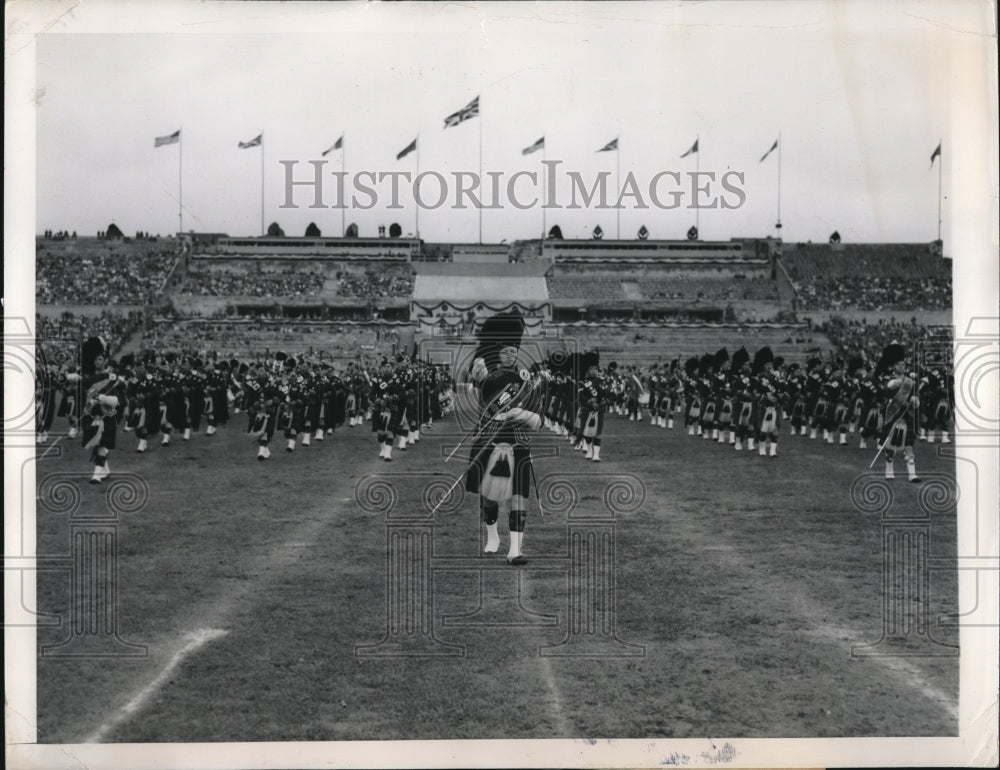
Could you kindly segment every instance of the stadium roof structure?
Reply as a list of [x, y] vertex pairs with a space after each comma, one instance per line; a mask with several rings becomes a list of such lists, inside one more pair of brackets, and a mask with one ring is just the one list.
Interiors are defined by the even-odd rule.
[[494, 302], [498, 301], [543, 302], [549, 300], [545, 277], [546, 265], [518, 264], [475, 264], [429, 263], [418, 266], [414, 265], [416, 272], [413, 296], [415, 302]]

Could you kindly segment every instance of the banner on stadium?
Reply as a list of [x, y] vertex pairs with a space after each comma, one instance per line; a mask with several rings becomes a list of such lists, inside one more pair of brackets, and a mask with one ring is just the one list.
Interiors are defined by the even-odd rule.
[[[464, 316], [470, 311], [477, 315], [488, 313], [493, 314], [510, 311], [515, 309], [525, 318], [525, 323], [530, 325], [536, 317], [540, 322], [546, 316], [551, 317], [552, 307], [551, 303], [545, 303], [537, 305], [527, 305], [517, 302], [513, 302], [502, 305], [495, 305], [484, 302], [473, 302], [466, 304], [459, 304], [449, 301], [441, 301], [433, 304], [427, 304], [416, 302], [412, 302], [412, 313], [422, 312], [430, 314], [441, 313], [460, 314]], [[436, 323], [440, 316], [431, 319]]]

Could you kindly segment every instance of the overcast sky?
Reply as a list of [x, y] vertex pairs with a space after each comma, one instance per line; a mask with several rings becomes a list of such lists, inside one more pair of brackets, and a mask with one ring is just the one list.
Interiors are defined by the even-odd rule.
[[[175, 24], [168, 5], [152, 4], [133, 16], [135, 29], [179, 29], [191, 32], [79, 33], [89, 28], [68, 18], [37, 39], [37, 231], [67, 229], [90, 235], [114, 221], [128, 235], [139, 229], [163, 234], [178, 230], [179, 153], [185, 229], [259, 235], [262, 151], [266, 222], [278, 221], [288, 235], [301, 235], [312, 220], [328, 235], [341, 234], [340, 210], [310, 208], [311, 192], [296, 191], [297, 210], [282, 209], [285, 172], [279, 160], [298, 160], [297, 179], [312, 178], [309, 164], [343, 134], [346, 154], [330, 153], [328, 170], [417, 171], [416, 152], [398, 162], [394, 156], [419, 134], [419, 171], [478, 171], [481, 132], [483, 171], [540, 170], [541, 152], [525, 157], [520, 152], [544, 134], [547, 157], [590, 182], [600, 170], [635, 174], [649, 209], [636, 211], [631, 197], [621, 213], [621, 236], [631, 238], [642, 224], [656, 237], [684, 237], [695, 211], [655, 209], [647, 194], [649, 180], [657, 171], [742, 171], [745, 203], [737, 209], [700, 212], [701, 237], [759, 236], [774, 233], [781, 161], [781, 216], [786, 240], [826, 240], [835, 229], [848, 241], [930, 241], [937, 235], [938, 173], [930, 154], [943, 139], [944, 191], [948, 196], [956, 52], [976, 25], [981, 3], [722, 3], [677, 5], [673, 3], [433, 5], [212, 6], [192, 23]], [[482, 212], [482, 235], [487, 242], [538, 236], [542, 229], [542, 209], [516, 210], [505, 201], [502, 209]], [[479, 214], [447, 208], [420, 212], [420, 234], [427, 240], [477, 241]], [[364, 236], [393, 221], [413, 233], [416, 223], [410, 188], [404, 185], [398, 210], [386, 210], [388, 187], [378, 186], [379, 203], [370, 211], [347, 211]], [[567, 237], [587, 237], [596, 223], [612, 238], [617, 228], [615, 212], [591, 209], [546, 212], [547, 226], [558, 223]], [[444, 130], [443, 118], [480, 95], [481, 116]], [[154, 138], [180, 129], [183, 143], [154, 149]], [[620, 155], [595, 152], [618, 135]], [[324, 204], [336, 202], [335, 182], [327, 176]], [[237, 149], [263, 130], [263, 148]], [[561, 177], [557, 201], [568, 204], [569, 182]], [[780, 151], [759, 162], [781, 133]], [[681, 160], [697, 137], [700, 152]]]

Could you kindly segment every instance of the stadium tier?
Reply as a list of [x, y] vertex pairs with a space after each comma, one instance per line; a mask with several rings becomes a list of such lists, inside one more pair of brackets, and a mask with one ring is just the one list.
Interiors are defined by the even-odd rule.
[[717, 262], [725, 264], [767, 262], [778, 242], [772, 239], [735, 240], [722, 242], [715, 242], [688, 240], [682, 241], [653, 241], [649, 240], [609, 241], [596, 239], [584, 240], [561, 240], [549, 239], [542, 243], [542, 256], [553, 263], [572, 262], [626, 262], [655, 264], [666, 263], [692, 263]]
[[941, 244], [786, 244], [764, 237], [715, 242], [679, 241], [528, 240], [506, 244], [427, 244], [412, 238], [232, 238], [226, 235], [188, 233], [177, 239], [38, 238], [37, 295], [43, 332], [76, 337], [101, 328], [121, 352], [146, 344], [180, 346], [217, 340], [248, 351], [260, 345], [306, 351], [310, 346], [347, 357], [353, 348], [388, 355], [414, 336], [455, 340], [469, 336], [483, 316], [514, 307], [525, 316], [535, 338], [566, 339], [629, 360], [708, 350], [745, 341], [768, 345], [791, 361], [804, 358], [809, 350], [854, 349], [858, 344], [855, 320], [863, 330], [901, 310], [921, 324], [946, 323], [951, 303], [951, 262], [941, 257]]
[[153, 303], [162, 295], [179, 262], [179, 243], [168, 239], [119, 239], [77, 238], [57, 239], [37, 238], [36, 243], [36, 302], [41, 305], [79, 305], [132, 306]]
[[361, 238], [235, 238], [223, 237], [218, 239], [213, 248], [214, 254], [275, 259], [318, 258], [349, 260], [407, 261], [420, 254], [421, 242], [415, 239]]

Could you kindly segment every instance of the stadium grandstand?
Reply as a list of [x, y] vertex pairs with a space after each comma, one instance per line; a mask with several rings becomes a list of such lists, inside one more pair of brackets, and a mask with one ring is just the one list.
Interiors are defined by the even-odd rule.
[[426, 243], [416, 238], [231, 237], [220, 233], [187, 233], [167, 238], [77, 238], [47, 235], [36, 243], [36, 295], [41, 333], [83, 338], [99, 330], [117, 353], [153, 346], [182, 350], [218, 340], [245, 353], [258, 347], [325, 351], [334, 358], [389, 355], [430, 337], [457, 339], [473, 334], [482, 317], [514, 307], [527, 319], [529, 335], [549, 341], [572, 337], [578, 345], [636, 363], [670, 349], [677, 354], [702, 352], [745, 340], [747, 345], [767, 345], [790, 361], [865, 346], [873, 339], [917, 325], [950, 324], [951, 261], [942, 256], [941, 244], [792, 244], [772, 238], [736, 238], [726, 241], [579, 240], [552, 238], [493, 244]]

